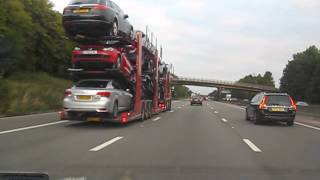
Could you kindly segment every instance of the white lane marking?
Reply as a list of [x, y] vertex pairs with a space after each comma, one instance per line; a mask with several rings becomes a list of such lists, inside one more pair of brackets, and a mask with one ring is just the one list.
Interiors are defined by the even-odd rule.
[[175, 111], [173, 110], [169, 111], [172, 113]]
[[65, 121], [61, 121], [50, 123], [38, 125], [32, 126], [21, 128], [9, 130], [0, 132], [0, 135], [11, 133], [21, 131], [33, 129], [38, 128], [49, 126], [68, 122], [70, 121], [66, 120]]
[[216, 111], [213, 112], [216, 114], [218, 114], [218, 112]]
[[295, 122], [295, 124], [309, 128], [317, 130], [320, 130], [320, 128], [309, 125], [297, 122]]
[[58, 112], [50, 112], [48, 113], [35, 114], [25, 115], [18, 116], [6, 117], [1, 117], [0, 120], [9, 119], [19, 119], [17, 118], [22, 119], [20, 118], [34, 117], [38, 116], [41, 117], [39, 116], [54, 115], [58, 115]]
[[248, 139], [243, 139], [244, 142], [255, 152], [262, 152], [257, 146]]
[[161, 118], [162, 117], [158, 117], [154, 119], [151, 121], [155, 121], [153, 122], [160, 120]]
[[215, 110], [213, 109], [215, 108], [211, 107], [212, 110]]
[[94, 152], [96, 152], [114, 143], [124, 138], [122, 137], [117, 137], [115, 138], [114, 138], [104, 143], [89, 150], [89, 151]]
[[233, 130], [235, 127], [232, 127]]
[[222, 121], [226, 123], [228, 120], [224, 118], [222, 118]]

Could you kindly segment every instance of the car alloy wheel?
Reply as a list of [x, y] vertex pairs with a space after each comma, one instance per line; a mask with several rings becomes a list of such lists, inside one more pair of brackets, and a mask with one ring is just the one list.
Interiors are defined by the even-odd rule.
[[109, 35], [114, 36], [118, 36], [118, 31], [119, 33], [118, 26], [118, 25], [116, 21], [114, 21], [112, 25], [112, 27], [110, 31]]
[[121, 57], [118, 57], [115, 64], [114, 64], [113, 68], [119, 70], [121, 66]]

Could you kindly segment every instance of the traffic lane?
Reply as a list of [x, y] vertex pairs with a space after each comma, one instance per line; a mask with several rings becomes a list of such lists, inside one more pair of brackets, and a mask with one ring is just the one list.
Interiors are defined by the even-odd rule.
[[116, 137], [123, 136], [135, 131], [139, 131], [142, 123], [138, 121], [124, 125], [120, 124], [98, 123], [68, 122], [61, 124], [34, 129], [22, 131], [0, 135], [0, 142], [3, 146], [0, 146], [0, 162], [6, 162], [4, 163], [0, 163], [0, 170], [13, 171], [37, 171], [46, 172], [49, 170], [68, 166], [67, 161], [71, 164], [79, 162], [87, 162], [86, 157], [90, 154], [89, 150], [100, 144]]
[[26, 127], [31, 126], [39, 125], [49, 123], [56, 122], [60, 120], [58, 112], [54, 112], [52, 113], [35, 114], [33, 115], [20, 116], [10, 117], [0, 118], [0, 131], [4, 131], [13, 129], [22, 128]]
[[320, 143], [319, 139], [320, 135], [320, 131], [313, 129], [297, 125], [289, 127], [282, 123], [266, 123], [259, 125], [255, 125], [250, 121], [245, 121], [245, 111], [238, 107], [234, 107], [233, 105], [211, 102], [208, 104], [212, 106], [220, 113], [215, 115], [227, 119], [229, 125], [235, 127], [235, 131], [245, 137], [253, 140], [263, 151], [264, 156], [262, 156], [261, 161], [269, 163], [271, 169], [283, 169], [283, 171], [292, 173], [292, 175], [288, 174], [287, 176], [296, 176], [296, 178], [309, 179], [315, 179], [320, 177], [320, 158], [318, 149], [320, 148]]
[[243, 142], [241, 137], [231, 128], [219, 119], [212, 115], [205, 106], [192, 106], [188, 105], [172, 113], [167, 113], [163, 114], [160, 120], [146, 126], [140, 130], [125, 137], [125, 140], [92, 155], [91, 163], [82, 164], [90, 169], [91, 166], [97, 168], [104, 167], [104, 172], [95, 171], [95, 176], [88, 171], [83, 171], [83, 176], [90, 177], [96, 177], [105, 175], [104, 179], [121, 178], [125, 177], [128, 179], [160, 179], [188, 179], [192, 180], [197, 179], [275, 179], [283, 179], [282, 174], [272, 175], [266, 165], [258, 161], [259, 154], [255, 153]]

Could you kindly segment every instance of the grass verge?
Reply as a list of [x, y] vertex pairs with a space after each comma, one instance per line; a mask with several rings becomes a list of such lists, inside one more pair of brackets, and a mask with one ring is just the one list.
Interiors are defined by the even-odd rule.
[[23, 115], [37, 113], [47, 112], [55, 110], [61, 109], [62, 105], [63, 94], [65, 89], [71, 86], [72, 82], [68, 80], [56, 78], [49, 75], [45, 73], [39, 73], [21, 72], [13, 75], [9, 78], [5, 79], [0, 79], [0, 116], [10, 116]]

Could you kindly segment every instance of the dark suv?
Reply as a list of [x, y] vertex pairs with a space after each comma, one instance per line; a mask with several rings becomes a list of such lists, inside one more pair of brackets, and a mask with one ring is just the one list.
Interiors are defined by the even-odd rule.
[[113, 2], [109, 0], [72, 0], [69, 4], [64, 10], [63, 15], [63, 25], [65, 29], [66, 33], [68, 37], [73, 38], [77, 35], [87, 36], [92, 37], [113, 36], [121, 36], [132, 39], [134, 38], [134, 32], [133, 27], [127, 20], [129, 16], [122, 11], [118, 5]]
[[202, 105], [202, 97], [195, 96], [191, 98], [190, 104], [191, 106], [195, 104], [203, 106]]
[[288, 126], [290, 126], [294, 125], [294, 121], [296, 113], [297, 108], [293, 100], [288, 94], [282, 93], [259, 93], [252, 99], [250, 103], [246, 108], [246, 120], [252, 120], [255, 124], [259, 124], [262, 121], [277, 121], [286, 122]]

